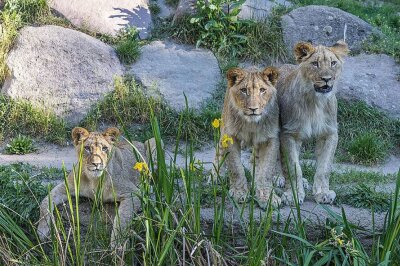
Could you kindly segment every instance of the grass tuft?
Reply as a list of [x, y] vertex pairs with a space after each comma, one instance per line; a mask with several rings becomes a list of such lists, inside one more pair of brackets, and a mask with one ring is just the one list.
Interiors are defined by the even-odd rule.
[[127, 64], [131, 64], [136, 61], [139, 57], [140, 53], [139, 38], [138, 40], [139, 34], [139, 33], [136, 28], [131, 27], [123, 30], [118, 37], [118, 40], [116, 46], [116, 51], [119, 58], [122, 63]]
[[387, 144], [383, 141], [381, 141], [379, 136], [371, 133], [365, 133], [365, 134], [357, 136], [354, 140], [349, 147], [349, 153], [352, 157], [354, 162], [359, 163], [368, 164], [372, 164], [381, 161], [386, 157], [388, 150]]

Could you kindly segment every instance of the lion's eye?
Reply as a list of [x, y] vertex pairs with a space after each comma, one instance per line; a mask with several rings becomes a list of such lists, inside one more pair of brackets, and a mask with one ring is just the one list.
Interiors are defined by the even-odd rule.
[[90, 152], [91, 151], [90, 146], [85, 146], [84, 148], [86, 152]]
[[262, 93], [262, 94], [266, 92], [266, 89], [264, 88], [260, 88], [260, 93]]
[[103, 152], [107, 152], [108, 151], [108, 147], [104, 146], [103, 145], [102, 150]]
[[332, 61], [331, 64], [332, 67], [336, 66], [337, 62], [338, 61]]
[[319, 67], [319, 65], [318, 61], [315, 61], [311, 63], [314, 67]]
[[247, 94], [247, 88], [241, 88], [240, 90], [243, 94]]

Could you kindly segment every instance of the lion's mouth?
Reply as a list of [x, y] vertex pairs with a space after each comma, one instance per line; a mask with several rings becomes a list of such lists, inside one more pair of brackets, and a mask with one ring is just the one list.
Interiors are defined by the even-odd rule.
[[314, 84], [314, 88], [316, 92], [321, 93], [328, 93], [332, 91], [332, 86], [325, 85], [320, 87], [319, 87], [315, 85]]

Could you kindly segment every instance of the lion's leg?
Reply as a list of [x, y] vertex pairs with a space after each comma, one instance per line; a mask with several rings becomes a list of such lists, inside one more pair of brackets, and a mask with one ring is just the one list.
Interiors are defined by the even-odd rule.
[[132, 220], [134, 213], [136, 207], [140, 206], [140, 201], [136, 196], [132, 196], [128, 195], [128, 196], [119, 198], [119, 205], [118, 212], [114, 219], [112, 232], [111, 237], [111, 246], [114, 247], [121, 243], [124, 231]]
[[[37, 231], [38, 231], [39, 238], [43, 241], [50, 235], [50, 231], [51, 221], [53, 217], [53, 213], [54, 207], [64, 202], [68, 199], [66, 191], [65, 183], [61, 183], [52, 189], [48, 196], [44, 198], [40, 206], [40, 218]], [[74, 196], [74, 191], [70, 189], [70, 194]], [[49, 200], [49, 196], [52, 204], [50, 207]]]
[[265, 208], [267, 205], [269, 200], [271, 199], [271, 204], [276, 207], [281, 203], [281, 199], [277, 196], [273, 190], [273, 186], [274, 176], [278, 154], [279, 148], [279, 141], [277, 138], [273, 138], [268, 141], [258, 144], [255, 148], [255, 183], [256, 197], [261, 208]]
[[318, 203], [331, 204], [334, 200], [336, 196], [335, 192], [329, 189], [329, 178], [331, 167], [336, 149], [338, 140], [337, 131], [335, 133], [325, 136], [318, 137], [317, 141], [316, 150], [316, 155], [317, 159], [316, 166], [316, 173], [314, 177], [313, 192], [315, 199]]
[[298, 200], [301, 205], [304, 202], [305, 194], [303, 181], [302, 172], [299, 159], [299, 155], [301, 146], [301, 141], [297, 140], [292, 136], [288, 134], [281, 134], [281, 152], [282, 168], [285, 175], [287, 179], [284, 194], [282, 198], [284, 203], [290, 205], [294, 204], [294, 199], [293, 190], [291, 187], [292, 182], [296, 187], [294, 190], [297, 195]]
[[232, 197], [236, 200], [243, 203], [246, 199], [248, 192], [247, 182], [245, 175], [244, 168], [241, 161], [241, 144], [239, 140], [233, 137], [233, 144], [225, 149], [228, 154], [225, 161], [227, 169], [229, 173], [230, 179], [230, 188], [229, 192]]

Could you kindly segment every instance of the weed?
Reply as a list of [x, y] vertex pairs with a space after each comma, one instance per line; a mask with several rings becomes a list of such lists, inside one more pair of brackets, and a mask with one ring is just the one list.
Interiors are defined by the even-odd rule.
[[140, 54], [140, 49], [138, 37], [139, 32], [134, 28], [130, 27], [132, 28], [127, 28], [123, 30], [120, 34], [118, 38], [118, 42], [116, 46], [116, 51], [119, 58], [122, 63], [127, 64], [131, 64], [138, 59], [138, 58]]
[[37, 149], [34, 144], [32, 139], [28, 137], [22, 135], [18, 135], [17, 137], [12, 138], [9, 144], [8, 143], [5, 149], [6, 153], [11, 154], [26, 154], [31, 153], [37, 150]]

